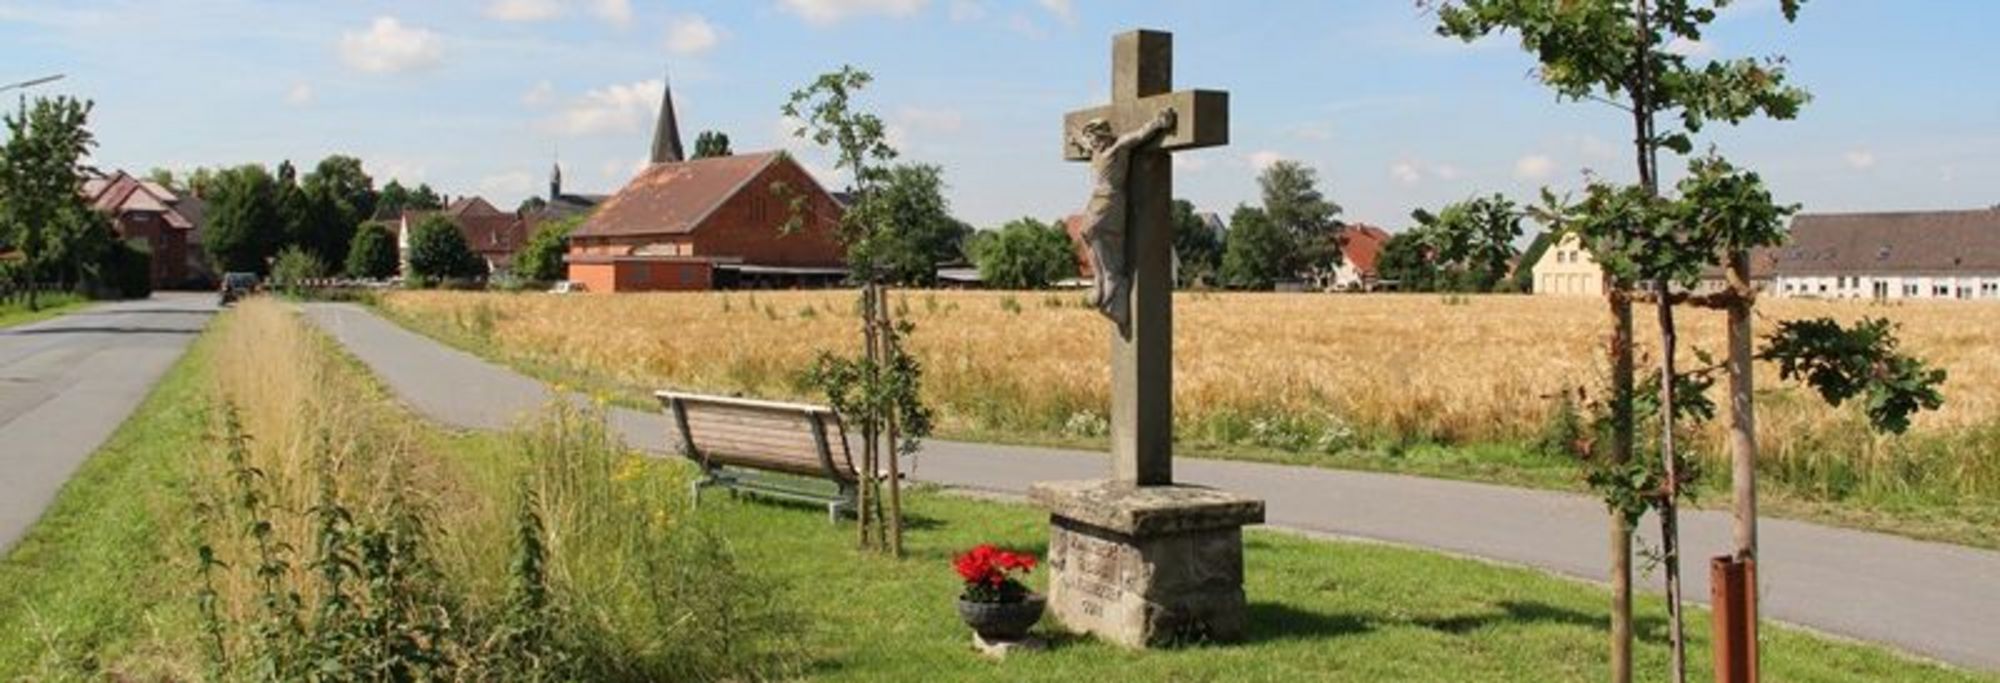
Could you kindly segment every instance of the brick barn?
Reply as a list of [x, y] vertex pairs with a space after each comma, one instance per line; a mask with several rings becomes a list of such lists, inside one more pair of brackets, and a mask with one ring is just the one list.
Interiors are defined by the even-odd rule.
[[137, 178], [121, 170], [107, 176], [87, 178], [81, 191], [92, 208], [106, 215], [117, 237], [124, 241], [142, 243], [151, 254], [151, 286], [156, 289], [185, 286], [193, 279], [189, 243], [198, 223], [188, 213], [199, 215], [198, 200], [186, 199], [153, 181]]
[[[844, 209], [836, 197], [824, 189], [801, 164], [782, 151], [654, 163], [607, 200], [571, 235], [567, 277], [591, 292], [612, 292], [825, 286], [845, 280], [844, 251], [835, 234]], [[801, 222], [793, 232], [783, 230], [793, 215], [795, 198]]]

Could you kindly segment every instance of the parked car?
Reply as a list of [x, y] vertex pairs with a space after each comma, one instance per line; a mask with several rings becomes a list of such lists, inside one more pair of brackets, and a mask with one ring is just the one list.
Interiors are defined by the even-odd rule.
[[583, 293], [587, 291], [586, 287], [583, 282], [569, 281], [566, 280], [557, 282], [547, 291], [552, 294], [568, 294]]
[[226, 306], [240, 299], [256, 292], [260, 286], [259, 278], [253, 273], [243, 272], [232, 272], [224, 274], [221, 280], [219, 305]]

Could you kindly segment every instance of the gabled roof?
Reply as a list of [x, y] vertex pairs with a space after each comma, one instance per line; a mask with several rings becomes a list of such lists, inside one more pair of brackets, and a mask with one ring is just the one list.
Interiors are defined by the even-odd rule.
[[1391, 236], [1388, 232], [1376, 226], [1359, 223], [1351, 223], [1341, 233], [1341, 248], [1344, 259], [1363, 275], [1374, 275], [1378, 273], [1377, 264], [1384, 246]]
[[468, 215], [490, 215], [503, 213], [479, 196], [466, 196], [453, 201], [444, 209], [444, 213], [449, 216], [456, 217]]
[[[695, 230], [716, 210], [785, 155], [781, 152], [766, 152], [650, 165], [616, 194], [600, 203], [591, 218], [575, 233], [579, 236], [618, 236], [686, 234]], [[802, 191], [824, 191], [815, 187], [798, 189]]]
[[1773, 268], [1779, 276], [1823, 275], [2000, 273], [2000, 208], [1956, 211], [1835, 214], [1805, 214], [1794, 218], [1789, 242], [1775, 251]]
[[175, 194], [156, 183], [142, 180], [122, 171], [118, 171], [106, 177], [86, 179], [82, 190], [86, 199], [94, 209], [114, 216], [126, 212], [144, 212], [160, 214], [169, 226], [180, 229], [191, 229], [195, 224], [175, 208], [182, 201]]

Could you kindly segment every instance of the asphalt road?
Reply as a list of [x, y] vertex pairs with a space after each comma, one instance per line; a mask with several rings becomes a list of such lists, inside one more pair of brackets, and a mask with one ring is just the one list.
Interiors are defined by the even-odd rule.
[[12, 546], [38, 518], [78, 466], [134, 411], [167, 369], [176, 361], [214, 312], [213, 294], [161, 293], [149, 300], [109, 303], [50, 320], [0, 330], [0, 552]]
[[[1585, 496], [1415, 477], [1212, 460], [1183, 459], [1177, 462], [1177, 479], [1264, 497], [1270, 524], [1311, 533], [1375, 540], [1532, 567], [1589, 581], [1602, 581], [1607, 565], [1607, 519], [1601, 503]], [[2000, 671], [2000, 553], [1769, 518], [1760, 522], [1761, 564], [1759, 568], [1766, 617], [1835, 634], [1882, 643], [1967, 668]], [[355, 305], [310, 305], [309, 315], [377, 373], [411, 406], [434, 420], [463, 428], [504, 429], [551, 398], [550, 390], [539, 382], [400, 328]], [[1103, 454], [930, 440], [916, 460], [914, 478], [960, 488], [1020, 496], [1033, 481], [1107, 476], [1109, 467]], [[1686, 598], [1703, 603], [1708, 595], [1706, 558], [1728, 552], [1731, 541], [1727, 514], [1697, 510], [1682, 515]], [[634, 446], [665, 453], [671, 426], [660, 414], [620, 409], [610, 416], [615, 428]], [[1637, 577], [1639, 584], [1658, 590], [1658, 575]]]

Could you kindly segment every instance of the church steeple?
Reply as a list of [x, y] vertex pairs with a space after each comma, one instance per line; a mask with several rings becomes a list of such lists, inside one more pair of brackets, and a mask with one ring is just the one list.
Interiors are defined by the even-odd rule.
[[553, 204], [562, 194], [562, 174], [559, 162], [554, 162], [551, 170], [548, 201]]
[[685, 160], [671, 92], [670, 80], [663, 79], [663, 97], [652, 146], [651, 162], [655, 164], [680, 162]]

